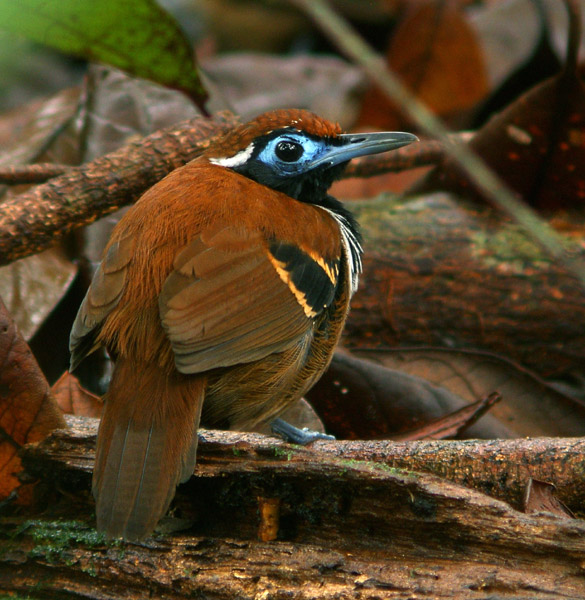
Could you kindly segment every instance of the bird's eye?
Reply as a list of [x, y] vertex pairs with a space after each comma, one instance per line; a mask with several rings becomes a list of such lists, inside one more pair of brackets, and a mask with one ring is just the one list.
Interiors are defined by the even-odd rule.
[[294, 162], [298, 160], [303, 154], [304, 150], [301, 144], [295, 142], [289, 141], [280, 141], [275, 148], [276, 157], [285, 162]]

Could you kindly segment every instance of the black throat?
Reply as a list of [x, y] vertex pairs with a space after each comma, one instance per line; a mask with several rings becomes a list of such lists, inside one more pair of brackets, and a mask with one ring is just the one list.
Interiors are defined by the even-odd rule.
[[316, 168], [307, 172], [286, 176], [278, 175], [267, 165], [253, 157], [242, 165], [234, 168], [235, 171], [261, 184], [284, 193], [290, 197], [302, 202], [319, 205], [321, 204], [333, 182], [339, 179], [347, 163], [329, 167]]

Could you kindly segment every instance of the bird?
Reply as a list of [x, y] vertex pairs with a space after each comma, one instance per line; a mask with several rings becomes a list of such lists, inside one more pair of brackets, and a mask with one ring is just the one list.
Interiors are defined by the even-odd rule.
[[96, 504], [97, 529], [111, 539], [140, 540], [151, 535], [173, 499], [178, 484], [190, 478], [195, 468], [199, 426], [243, 430], [271, 420], [311, 388], [327, 367], [342, 330], [362, 266], [362, 239], [354, 216], [327, 192], [351, 158], [396, 149], [418, 139], [405, 132], [343, 133], [340, 126], [303, 109], [280, 109], [262, 114], [213, 141], [199, 157], [169, 173], [136, 201], [116, 225], [78, 312], [70, 333], [71, 371], [91, 352], [105, 347], [114, 365], [98, 433], [92, 489]]

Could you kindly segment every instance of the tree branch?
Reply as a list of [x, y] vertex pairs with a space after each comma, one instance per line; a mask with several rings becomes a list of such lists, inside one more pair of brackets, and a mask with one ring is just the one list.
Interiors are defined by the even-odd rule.
[[3, 202], [0, 214], [0, 265], [7, 264], [17, 259], [46, 249], [72, 231], [135, 201], [141, 194], [171, 171], [198, 156], [216, 137], [226, 132], [239, 121], [231, 113], [220, 113], [212, 119], [197, 118], [169, 128], [161, 130], [85, 165], [70, 168], [63, 174], [22, 194], [13, 197]]
[[[199, 118], [159, 131], [84, 165], [78, 166], [43, 164], [16, 166], [0, 168], [0, 182], [11, 185], [46, 182], [24, 193], [4, 201], [0, 215], [0, 265], [7, 264], [17, 259], [46, 249], [70, 232], [137, 200], [140, 195], [174, 169], [197, 157], [212, 141], [238, 123], [238, 118], [228, 113], [220, 113], [211, 120]], [[445, 158], [442, 144], [430, 142], [401, 149], [383, 156], [361, 158], [350, 165], [344, 177], [367, 177], [380, 173], [403, 170], [414, 167], [435, 164]], [[461, 138], [469, 138], [470, 134], [462, 134]]]

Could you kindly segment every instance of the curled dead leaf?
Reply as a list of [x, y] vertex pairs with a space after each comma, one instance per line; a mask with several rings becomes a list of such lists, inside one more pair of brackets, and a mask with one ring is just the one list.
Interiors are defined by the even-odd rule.
[[[421, 431], [422, 437], [444, 436], [456, 435], [475, 411], [457, 394], [417, 376], [398, 371], [346, 353], [337, 352], [334, 356], [329, 369], [308, 393], [307, 398], [325, 425], [326, 431], [341, 439], [393, 439], [402, 435], [408, 435], [434, 421], [430, 429]], [[512, 437], [506, 427], [488, 415], [478, 423], [469, 427], [466, 435], [481, 438]], [[472, 411], [454, 416], [450, 414], [459, 410]], [[447, 415], [447, 422], [439, 421]], [[443, 428], [443, 434], [436, 434]]]
[[28, 346], [22, 337], [0, 298], [0, 369], [0, 499], [6, 498], [21, 485], [16, 475], [22, 470], [18, 451], [22, 445], [41, 440], [54, 429], [67, 427], [61, 412], [53, 399], [47, 382], [40, 370]]
[[555, 495], [556, 487], [554, 484], [531, 478], [527, 485], [524, 500], [524, 512], [529, 513], [549, 512], [561, 517], [570, 518], [575, 518], [573, 512]]
[[100, 418], [103, 410], [103, 403], [100, 397], [90, 392], [82, 387], [78, 379], [67, 370], [50, 389], [58, 405], [65, 414], [96, 418]]

